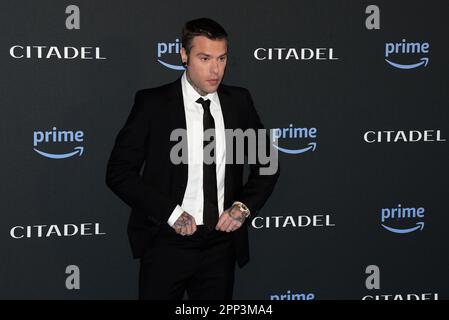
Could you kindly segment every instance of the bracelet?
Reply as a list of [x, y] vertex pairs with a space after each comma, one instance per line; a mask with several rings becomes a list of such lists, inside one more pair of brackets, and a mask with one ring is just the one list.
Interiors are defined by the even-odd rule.
[[[231, 213], [233, 208], [235, 207], [233, 206], [236, 206], [240, 208], [241, 208], [238, 204], [234, 204], [230, 209], [230, 210], [227, 211], [229, 216], [234, 220], [239, 222], [242, 223], [244, 222], [247, 216], [246, 216], [242, 213], [242, 215], [238, 217], [237, 217]], [[242, 212], [243, 212], [244, 211], [239, 210]]]
[[239, 210], [242, 212], [244, 217], [247, 218], [250, 216], [250, 211], [247, 206], [242, 203], [242, 202], [237, 201], [235, 202], [234, 202], [233, 206], [238, 206]]

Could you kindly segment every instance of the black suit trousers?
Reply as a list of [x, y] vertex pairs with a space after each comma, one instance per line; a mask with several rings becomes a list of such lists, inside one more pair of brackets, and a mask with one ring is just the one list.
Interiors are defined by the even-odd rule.
[[191, 300], [232, 300], [236, 260], [235, 251], [231, 237], [231, 233], [208, 229], [201, 224], [195, 233], [190, 236], [177, 234], [166, 222], [161, 228], [152, 245], [148, 247], [144, 255], [140, 260], [139, 287], [139, 299], [164, 300], [179, 300], [183, 299], [185, 291]]

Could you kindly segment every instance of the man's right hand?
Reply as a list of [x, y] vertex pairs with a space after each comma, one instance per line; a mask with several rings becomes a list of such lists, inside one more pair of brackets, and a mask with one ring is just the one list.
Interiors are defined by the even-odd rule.
[[172, 227], [178, 234], [185, 235], [192, 235], [197, 229], [196, 223], [194, 217], [184, 211], [181, 215], [175, 222]]

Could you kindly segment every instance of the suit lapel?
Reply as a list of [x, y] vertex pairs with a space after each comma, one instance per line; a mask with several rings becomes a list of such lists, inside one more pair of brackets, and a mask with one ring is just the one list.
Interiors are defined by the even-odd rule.
[[168, 95], [169, 102], [168, 111], [170, 113], [171, 125], [173, 129], [179, 128], [186, 129], [186, 122], [184, 106], [182, 91], [181, 81], [181, 77], [174, 82], [170, 85]]
[[[224, 124], [225, 129], [236, 129], [235, 112], [233, 109], [233, 105], [229, 91], [225, 87], [220, 85], [217, 91], [220, 101]], [[224, 187], [224, 211], [231, 205], [232, 198], [231, 200], [233, 182], [232, 169], [232, 165], [228, 157], [229, 153], [227, 149], [226, 154], [225, 176]], [[229, 144], [229, 137], [225, 134], [226, 146], [230, 145]]]
[[[167, 108], [168, 116], [170, 120], [168, 125], [169, 125], [171, 130], [182, 129], [187, 130], [186, 121], [182, 91], [181, 78], [180, 76], [176, 81], [171, 84], [168, 89], [168, 103]], [[182, 163], [178, 165], [174, 165], [174, 170], [172, 178], [174, 182], [174, 187], [179, 189], [179, 203], [182, 203], [182, 199], [184, 194], [184, 191], [187, 186], [188, 176], [188, 163]], [[186, 142], [185, 148], [186, 156], [188, 153], [188, 146]], [[170, 148], [179, 142], [170, 142]], [[187, 139], [187, 135], [183, 138]]]

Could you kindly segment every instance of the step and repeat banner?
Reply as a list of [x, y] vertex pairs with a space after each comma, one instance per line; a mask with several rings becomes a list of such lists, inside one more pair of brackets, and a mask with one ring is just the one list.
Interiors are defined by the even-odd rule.
[[206, 16], [220, 23], [229, 33], [229, 58], [224, 83], [249, 88], [261, 119], [277, 141], [282, 171], [274, 192], [250, 227], [251, 262], [236, 272], [235, 299], [294, 300], [342, 299], [393, 300], [449, 299], [449, 78], [447, 1], [272, 1], [262, 0], [232, 1], [58, 0], [3, 0], [0, 4], [0, 103], [1, 191], [0, 240], [0, 299], [137, 299], [139, 262], [132, 259], [126, 231], [130, 209], [105, 185], [106, 165], [116, 136], [132, 108], [135, 91], [175, 81], [183, 72], [180, 56], [182, 26], [188, 20]]

